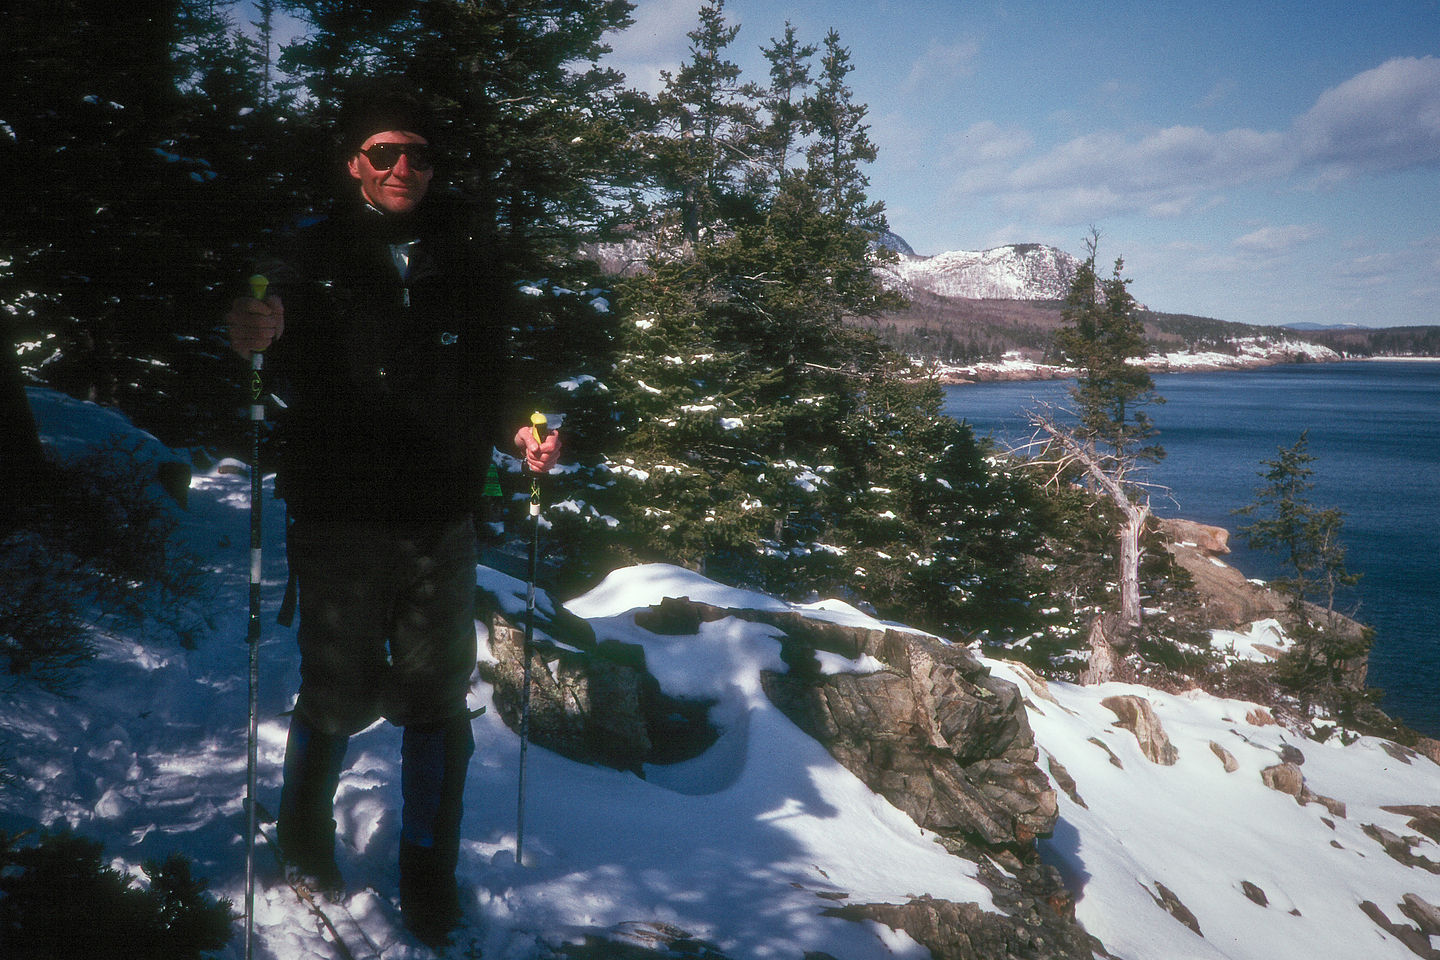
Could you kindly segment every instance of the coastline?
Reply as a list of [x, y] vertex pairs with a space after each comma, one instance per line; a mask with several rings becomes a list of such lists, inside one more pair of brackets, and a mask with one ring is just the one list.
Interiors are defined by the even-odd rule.
[[[1206, 376], [1157, 378], [1157, 386], [1170, 402], [1156, 416], [1168, 455], [1148, 477], [1173, 490], [1177, 503], [1156, 504], [1159, 516], [1181, 516], [1235, 531], [1234, 509], [1253, 501], [1259, 464], [1306, 429], [1313, 428], [1311, 451], [1318, 457], [1316, 502], [1344, 511], [1348, 567], [1365, 575], [1342, 606], [1352, 604], [1378, 633], [1370, 659], [1370, 685], [1384, 692], [1383, 711], [1433, 739], [1440, 739], [1440, 712], [1433, 694], [1435, 676], [1440, 676], [1440, 652], [1434, 644], [1437, 609], [1431, 574], [1440, 539], [1440, 518], [1422, 508], [1440, 492], [1440, 426], [1433, 417], [1440, 384], [1440, 362], [1432, 358], [1387, 358], [1381, 363], [1362, 363], [1360, 357], [1329, 364], [1291, 364]], [[977, 434], [1023, 442], [1029, 435], [1022, 412], [1039, 398], [1063, 405], [1071, 381], [944, 387], [946, 414], [969, 423]], [[1279, 574], [1273, 559], [1232, 540], [1237, 556], [1230, 561], [1252, 576]]]
[[[1327, 348], [1309, 344], [1297, 345], [1290, 341], [1276, 344], [1258, 345], [1245, 344], [1237, 354], [1185, 351], [1148, 357], [1139, 363], [1152, 373], [1205, 373], [1255, 370], [1273, 366], [1300, 363], [1380, 362], [1393, 363], [1440, 363], [1440, 357], [1424, 356], [1346, 356]], [[1078, 372], [1073, 368], [1031, 360], [1016, 352], [1000, 360], [961, 365], [937, 364], [934, 375], [942, 386], [955, 386], [991, 382], [1017, 382], [1073, 379]]]

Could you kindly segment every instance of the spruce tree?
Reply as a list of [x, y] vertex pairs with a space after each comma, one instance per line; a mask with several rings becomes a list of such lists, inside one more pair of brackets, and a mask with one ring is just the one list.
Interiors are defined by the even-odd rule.
[[1155, 434], [1154, 424], [1144, 407], [1165, 401], [1156, 393], [1152, 376], [1138, 361], [1148, 353], [1137, 305], [1128, 288], [1131, 280], [1122, 277], [1123, 261], [1117, 258], [1110, 276], [1102, 279], [1097, 272], [1098, 233], [1087, 239], [1087, 257], [1082, 261], [1070, 286], [1062, 313], [1063, 324], [1054, 341], [1063, 361], [1077, 369], [1077, 382], [1071, 393], [1081, 420], [1076, 435], [1102, 452], [1129, 464], [1163, 458], [1163, 448], [1147, 443]]
[[0, 279], [0, 299], [15, 318], [18, 338], [33, 345], [23, 365], [54, 388], [123, 407], [143, 425], [174, 446], [211, 440], [192, 431], [196, 424], [228, 421], [224, 375], [210, 353], [222, 258], [232, 242], [238, 214], [226, 207], [225, 145], [238, 138], [228, 128], [247, 125], [236, 99], [222, 119], [198, 105], [198, 79], [230, 70], [224, 20], [193, 17], [192, 5], [175, 0], [118, 7], [111, 3], [69, 1], [56, 7], [19, 6], [6, 11], [3, 29], [11, 53], [0, 67], [0, 143], [13, 166], [31, 171], [25, 190], [11, 191], [0, 202], [0, 258], [8, 263]]
[[1041, 462], [1057, 464], [1061, 470], [1074, 469], [1120, 512], [1118, 578], [1120, 589], [1119, 634], [1107, 638], [1113, 642], [1133, 633], [1142, 623], [1139, 575], [1143, 529], [1150, 514], [1148, 494], [1137, 474], [1142, 463], [1163, 457], [1163, 448], [1146, 442], [1157, 432], [1144, 406], [1164, 401], [1156, 392], [1151, 374], [1137, 362], [1147, 351], [1137, 306], [1128, 289], [1130, 281], [1122, 276], [1123, 262], [1117, 258], [1111, 276], [1101, 281], [1096, 269], [1099, 234], [1093, 231], [1087, 242], [1087, 255], [1073, 278], [1062, 313], [1064, 324], [1055, 337], [1055, 347], [1065, 362], [1077, 368], [1077, 381], [1071, 392], [1079, 422], [1071, 428], [1047, 413], [1032, 413], [1032, 422], [1050, 438], [1051, 455]]
[[816, 45], [799, 43], [794, 26], [787, 20], [782, 39], [772, 38], [769, 46], [762, 48], [762, 53], [769, 63], [770, 82], [759, 102], [768, 117], [763, 133], [764, 148], [768, 158], [768, 177], [771, 184], [777, 184], [789, 169], [792, 155], [797, 151], [807, 127], [804, 111], [804, 101], [811, 84], [810, 60], [818, 49]]
[[682, 237], [694, 244], [720, 220], [734, 216], [738, 205], [751, 200], [744, 188], [757, 159], [760, 135], [756, 122], [756, 87], [741, 81], [741, 69], [726, 54], [741, 26], [727, 23], [723, 0], [713, 0], [700, 6], [698, 27], [689, 32], [689, 57], [675, 73], [661, 71], [665, 86], [657, 101], [663, 132], [656, 140], [660, 183], [679, 215]]
[[1266, 485], [1256, 490], [1256, 500], [1235, 512], [1254, 519], [1239, 529], [1250, 548], [1276, 553], [1287, 572], [1271, 583], [1289, 598], [1289, 611], [1299, 650], [1284, 663], [1284, 676], [1307, 691], [1323, 684], [1341, 682], [1347, 664], [1365, 653], [1369, 645], [1369, 632], [1346, 629], [1335, 613], [1336, 594], [1360, 581], [1360, 575], [1350, 573], [1345, 564], [1346, 549], [1340, 539], [1344, 514], [1336, 508], [1320, 508], [1311, 503], [1315, 456], [1309, 452], [1308, 429], [1291, 446], [1277, 448], [1276, 459], [1261, 461], [1267, 469], [1259, 472]]
[[849, 50], [841, 46], [839, 35], [833, 29], [825, 36], [820, 75], [815, 90], [803, 105], [808, 129], [814, 137], [806, 152], [809, 172], [823, 191], [829, 212], [876, 236], [886, 229], [883, 203], [870, 200], [867, 195], [868, 180], [863, 166], [873, 161], [879, 152], [868, 136], [868, 124], [863, 122], [869, 108], [855, 102], [846, 77], [854, 70]]

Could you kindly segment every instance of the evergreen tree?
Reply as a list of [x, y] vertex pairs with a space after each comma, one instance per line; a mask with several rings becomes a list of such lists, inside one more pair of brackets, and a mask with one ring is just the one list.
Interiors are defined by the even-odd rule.
[[[162, 439], [177, 445], [195, 441], [186, 432], [200, 409], [212, 409], [224, 379], [195, 345], [209, 342], [219, 255], [229, 237], [220, 199], [221, 175], [209, 152], [192, 151], [190, 103], [180, 85], [182, 68], [190, 80], [200, 69], [174, 46], [176, 24], [198, 24], [182, 18], [179, 0], [126, 6], [71, 0], [60, 7], [7, 7], [3, 30], [11, 53], [0, 67], [0, 118], [6, 123], [0, 146], [12, 166], [30, 171], [25, 189], [6, 193], [0, 207], [0, 298], [17, 322], [16, 336], [33, 345], [23, 364], [53, 386], [78, 395], [121, 404]], [[218, 21], [209, 21], [205, 43], [191, 47], [209, 54], [223, 49]]]
[[[725, 579], [791, 596], [817, 590], [868, 601], [886, 611], [950, 631], [1030, 629], [1037, 621], [1035, 566], [1022, 559], [1039, 544], [1044, 517], [1028, 480], [994, 475], [970, 430], [939, 414], [940, 388], [846, 319], [876, 315], [895, 300], [877, 280], [872, 242], [881, 207], [868, 203], [863, 165], [873, 154], [845, 79], [852, 68], [835, 35], [830, 35], [826, 130], [832, 149], [807, 151], [803, 170], [781, 170], [808, 115], [793, 112], [810, 51], [789, 28], [766, 52], [773, 71], [756, 120], [774, 135], [766, 142], [767, 176], [729, 181], [753, 192], [741, 202], [714, 206], [720, 229], [702, 231], [689, 248], [662, 252], [620, 290], [627, 320], [620, 325], [615, 375], [621, 442], [612, 455], [616, 512], [632, 558], [676, 560]], [[712, 19], [691, 39], [711, 38], [712, 53], [734, 38]], [[738, 73], [725, 73], [732, 90], [746, 89]]]
[[811, 85], [810, 60], [818, 49], [814, 44], [801, 44], [791, 23], [787, 20], [782, 40], [771, 39], [770, 46], [761, 49], [769, 64], [770, 83], [759, 102], [769, 119], [763, 134], [765, 151], [768, 156], [768, 177], [771, 184], [778, 184], [789, 168], [791, 157], [798, 148], [806, 127], [804, 112], [804, 99]]
[[992, 459], [986, 446], [977, 442], [970, 427], [939, 414], [943, 395], [939, 385], [894, 355], [882, 355], [864, 384], [856, 410], [844, 430], [855, 437], [850, 467], [858, 475], [848, 494], [854, 502], [843, 523], [843, 539], [858, 593], [885, 614], [945, 635], [973, 635], [1002, 644], [1043, 627], [1046, 590], [1037, 561], [1049, 523], [1046, 499], [1022, 472], [1011, 472]]
[[[1251, 548], [1277, 553], [1287, 573], [1271, 582], [1290, 599], [1290, 612], [1299, 649], [1285, 664], [1285, 675], [1298, 686], [1309, 689], [1321, 684], [1341, 682], [1347, 664], [1365, 653], [1369, 644], [1369, 633], [1346, 630], [1334, 611], [1337, 592], [1358, 582], [1361, 575], [1349, 573], [1345, 565], [1346, 550], [1340, 539], [1344, 514], [1336, 508], [1318, 508], [1309, 500], [1316, 457], [1309, 452], [1308, 431], [1304, 431], [1292, 446], [1278, 448], [1276, 459], [1261, 461], [1268, 468], [1259, 474], [1266, 484], [1256, 491], [1256, 501], [1236, 511], [1239, 515], [1256, 518], [1239, 529]], [[1319, 615], [1312, 613], [1312, 602], [1324, 602]]]
[[1155, 435], [1154, 425], [1144, 407], [1152, 403], [1162, 403], [1149, 371], [1136, 362], [1148, 353], [1138, 307], [1128, 289], [1130, 281], [1122, 276], [1123, 260], [1116, 259], [1111, 276], [1101, 279], [1097, 272], [1098, 232], [1087, 239], [1087, 257], [1080, 264], [1069, 289], [1062, 314], [1063, 325], [1055, 337], [1055, 345], [1064, 362], [1078, 369], [1077, 382], [1071, 393], [1080, 414], [1079, 438], [1117, 459], [1131, 464], [1163, 458], [1163, 448], [1143, 444]]
[[14, 960], [52, 960], [59, 957], [82, 957], [88, 960], [198, 960], [224, 948], [233, 933], [231, 903], [206, 894], [206, 882], [192, 877], [189, 861], [178, 855], [143, 865], [151, 880], [148, 889], [138, 885], [132, 877], [102, 863], [102, 844], [65, 832], [51, 832], [29, 845], [21, 846], [21, 838], [0, 833], [0, 952]]
[[868, 124], [863, 122], [869, 108], [854, 101], [847, 78], [854, 69], [848, 49], [841, 46], [839, 36], [833, 29], [826, 34], [817, 89], [805, 102], [804, 109], [808, 129], [813, 133], [813, 141], [806, 151], [809, 172], [825, 194], [827, 211], [872, 234], [873, 240], [887, 229], [881, 202], [871, 201], [867, 195], [868, 179], [862, 168], [877, 157], [877, 149], [868, 137]]
[[664, 133], [657, 141], [660, 183], [680, 215], [682, 237], [694, 244], [722, 218], [733, 216], [736, 204], [748, 200], [743, 188], [753, 168], [758, 165], [760, 146], [755, 105], [758, 92], [752, 85], [740, 82], [741, 69], [725, 55], [741, 27], [726, 23], [723, 0], [714, 0], [701, 6], [697, 28], [689, 32], [689, 57], [675, 74], [662, 70], [665, 88], [657, 100]]
[[1148, 371], [1136, 362], [1147, 353], [1137, 306], [1122, 275], [1123, 262], [1117, 259], [1110, 277], [1101, 281], [1096, 270], [1098, 231], [1087, 239], [1087, 257], [1080, 265], [1070, 287], [1062, 314], [1064, 325], [1056, 334], [1055, 347], [1066, 362], [1077, 368], [1077, 381], [1070, 393], [1078, 408], [1079, 424], [1072, 428], [1059, 423], [1055, 417], [1041, 413], [1031, 415], [1036, 425], [1049, 436], [1055, 457], [1042, 461], [1058, 464], [1062, 470], [1077, 469], [1087, 482], [1100, 491], [1120, 512], [1118, 573], [1121, 601], [1119, 628], [1127, 636], [1141, 625], [1140, 583], [1141, 537], [1150, 512], [1147, 493], [1135, 474], [1141, 464], [1164, 456], [1158, 445], [1141, 445], [1156, 434], [1153, 424], [1143, 406], [1161, 401]]

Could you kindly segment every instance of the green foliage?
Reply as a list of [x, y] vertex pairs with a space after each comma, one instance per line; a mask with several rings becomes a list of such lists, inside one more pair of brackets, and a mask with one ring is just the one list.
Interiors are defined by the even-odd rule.
[[1235, 511], [1239, 515], [1257, 518], [1239, 529], [1251, 548], [1277, 553], [1288, 574], [1273, 581], [1274, 587], [1290, 597], [1292, 615], [1304, 625], [1312, 621], [1304, 605], [1312, 599], [1323, 601], [1326, 610], [1333, 613], [1337, 592], [1360, 581], [1360, 575], [1350, 573], [1345, 566], [1346, 549], [1340, 539], [1344, 513], [1335, 508], [1318, 508], [1309, 501], [1315, 457], [1308, 451], [1308, 431], [1304, 431], [1292, 446], [1278, 448], [1277, 459], [1261, 461], [1268, 468], [1259, 474], [1267, 483], [1256, 491], [1256, 501]]
[[[1239, 530], [1250, 547], [1277, 554], [1287, 573], [1272, 580], [1272, 585], [1289, 598], [1290, 628], [1297, 647], [1283, 659], [1279, 668], [1279, 680], [1308, 699], [1345, 686], [1347, 671], [1367, 653], [1374, 633], [1367, 628], [1358, 630], [1334, 612], [1338, 593], [1359, 581], [1361, 575], [1349, 573], [1345, 565], [1346, 550], [1340, 539], [1344, 514], [1336, 508], [1318, 508], [1309, 500], [1316, 457], [1308, 452], [1308, 431], [1304, 431], [1292, 446], [1277, 448], [1276, 459], [1261, 461], [1268, 468], [1259, 473], [1266, 484], [1257, 489], [1255, 501], [1235, 512], [1254, 519]], [[1324, 606], [1311, 607], [1316, 600]]]
[[770, 182], [777, 182], [788, 171], [792, 153], [800, 141], [805, 128], [803, 97], [811, 82], [811, 69], [808, 61], [818, 49], [815, 44], [800, 44], [793, 25], [787, 20], [782, 40], [772, 38], [769, 46], [761, 49], [769, 64], [770, 85], [760, 96], [759, 102], [769, 119], [761, 134], [763, 149], [769, 158], [767, 172]]
[[977, 442], [969, 426], [939, 415], [940, 389], [933, 381], [909, 378], [893, 370], [888, 377], [874, 376], [866, 385], [851, 428], [866, 442], [857, 445], [853, 504], [845, 525], [851, 560], [863, 574], [856, 587], [860, 594], [885, 614], [943, 634], [976, 636], [985, 640], [1028, 634], [1048, 626], [1048, 588], [1037, 560], [1052, 518], [1046, 499], [1023, 472], [1012, 469], [985, 444]]
[[1096, 234], [1088, 241], [1088, 256], [1078, 267], [1063, 309], [1064, 326], [1056, 333], [1055, 348], [1062, 361], [1078, 369], [1077, 383], [1071, 392], [1080, 416], [1079, 439], [1110, 453], [1118, 460], [1159, 459], [1164, 453], [1158, 446], [1139, 446], [1155, 434], [1154, 425], [1143, 407], [1164, 400], [1156, 394], [1150, 372], [1132, 361], [1144, 357], [1148, 351], [1135, 302], [1128, 289], [1129, 280], [1122, 276], [1123, 262], [1117, 258], [1111, 276], [1102, 280], [1096, 272]]
[[878, 151], [867, 135], [868, 125], [863, 122], [868, 108], [854, 101], [846, 78], [853, 69], [849, 51], [840, 45], [839, 35], [832, 29], [826, 34], [819, 78], [814, 93], [805, 101], [803, 109], [807, 127], [813, 138], [806, 152], [809, 172], [822, 192], [825, 210], [877, 236], [886, 229], [883, 203], [870, 201], [867, 194], [868, 179], [862, 169], [876, 158]]
[[694, 244], [721, 219], [735, 215], [750, 198], [747, 186], [759, 172], [756, 154], [764, 137], [754, 121], [754, 101], [759, 92], [754, 86], [740, 81], [741, 69], [725, 53], [741, 27], [726, 22], [723, 0], [714, 0], [701, 5], [698, 25], [689, 34], [689, 57], [674, 74], [662, 70], [665, 88], [656, 100], [659, 124], [648, 142], [656, 158], [653, 169], [667, 206], [679, 214], [681, 237]]
[[102, 864], [102, 845], [66, 831], [48, 833], [32, 845], [22, 845], [22, 838], [0, 834], [0, 954], [13, 960], [197, 960], [225, 947], [231, 937], [232, 906], [228, 900], [216, 900], [205, 893], [206, 882], [192, 876], [188, 860], [174, 853], [161, 862], [147, 861], [144, 865], [148, 888], [116, 869]]

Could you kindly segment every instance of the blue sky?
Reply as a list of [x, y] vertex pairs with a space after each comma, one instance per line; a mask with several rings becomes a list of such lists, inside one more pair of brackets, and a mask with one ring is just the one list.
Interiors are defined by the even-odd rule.
[[[1092, 225], [1100, 231], [1102, 263], [1123, 257], [1135, 297], [1152, 308], [1251, 323], [1440, 324], [1440, 0], [1171, 3], [987, 0], [960, 3], [905, 0], [728, 0], [724, 13], [742, 29], [730, 51], [751, 81], [766, 79], [760, 48], [792, 22], [803, 40], [818, 42], [832, 26], [852, 55], [854, 95], [869, 107], [870, 132], [881, 153], [869, 170], [872, 196], [886, 202], [892, 229], [923, 254], [1020, 242], [1048, 243], [1079, 255]], [[660, 69], [674, 69], [684, 58], [700, 0], [637, 0], [634, 28], [612, 38], [613, 60], [635, 86], [655, 91]]]

